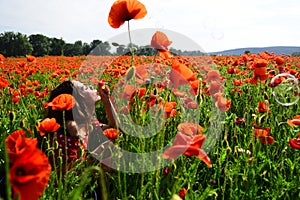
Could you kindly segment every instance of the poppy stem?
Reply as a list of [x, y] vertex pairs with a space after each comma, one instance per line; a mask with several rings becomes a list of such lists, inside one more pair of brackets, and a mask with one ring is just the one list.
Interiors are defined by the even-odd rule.
[[66, 128], [67, 130], [66, 123], [65, 114], [65, 110], [63, 110], [63, 120], [64, 134], [64, 138], [65, 142], [64, 140], [65, 146], [64, 152], [65, 156], [65, 160], [64, 161], [62, 161], [66, 163], [65, 170], [66, 170], [65, 173], [68, 171], [68, 163], [67, 165], [68, 161], [68, 152], [67, 147], [68, 149], [67, 143], [68, 145], [67, 136], [67, 132]]
[[12, 194], [10, 181], [9, 176], [10, 178], [9, 173], [10, 169], [9, 162], [10, 164], [7, 150], [7, 148], [5, 145], [4, 151], [5, 167], [5, 182], [6, 188], [5, 186], [6, 194], [6, 198], [9, 200], [11, 200], [11, 195], [12, 197], [11, 193]]
[[134, 53], [132, 39], [131, 39], [130, 24], [128, 20], [128, 32], [130, 45], [129, 43], [130, 47], [131, 59], [132, 57], [131, 62], [131, 67], [135, 66], [134, 65]]

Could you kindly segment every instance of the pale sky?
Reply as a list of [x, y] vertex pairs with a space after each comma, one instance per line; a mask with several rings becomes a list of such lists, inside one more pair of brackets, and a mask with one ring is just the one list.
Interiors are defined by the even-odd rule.
[[[300, 0], [294, 0], [189, 0], [139, 0], [145, 5], [148, 12], [144, 19], [130, 21], [131, 31], [149, 28], [158, 30], [165, 29], [181, 34], [193, 41], [206, 52], [211, 52], [237, 48], [250, 47], [285, 46], [300, 46]], [[107, 21], [108, 14], [111, 6], [115, 0], [0, 0], [0, 33], [7, 31], [20, 32], [27, 35], [35, 34], [39, 33], [49, 37], [63, 38], [67, 42], [73, 43], [78, 40], [89, 43], [94, 39], [98, 39], [104, 41], [112, 41], [110, 39], [128, 31], [126, 23], [118, 29], [111, 28]], [[170, 38], [175, 46], [178, 38]]]

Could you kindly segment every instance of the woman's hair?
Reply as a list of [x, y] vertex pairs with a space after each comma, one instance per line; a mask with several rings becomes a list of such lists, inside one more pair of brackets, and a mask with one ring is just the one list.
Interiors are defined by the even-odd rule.
[[[94, 114], [95, 110], [95, 109], [94, 105], [88, 104], [88, 102], [86, 102], [86, 98], [83, 95], [79, 90], [78, 88], [74, 87], [74, 84], [70, 81], [69, 80], [63, 82], [52, 91], [51, 92], [50, 96], [49, 101], [50, 102], [56, 97], [62, 94], [70, 94], [74, 97], [76, 101], [75, 105], [72, 109], [68, 110], [65, 111], [65, 122], [69, 120], [73, 120], [78, 124], [86, 123], [90, 122], [91, 119]], [[58, 110], [53, 110], [51, 106], [49, 106], [48, 109], [47, 117], [50, 118], [55, 118], [58, 124], [59, 123], [63, 128], [64, 121], [63, 116], [63, 112]]]

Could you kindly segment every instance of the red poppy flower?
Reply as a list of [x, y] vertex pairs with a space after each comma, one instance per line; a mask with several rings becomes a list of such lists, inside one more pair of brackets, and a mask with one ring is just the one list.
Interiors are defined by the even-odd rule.
[[47, 133], [52, 133], [58, 130], [60, 126], [60, 124], [56, 123], [56, 119], [54, 118], [47, 118], [43, 120], [43, 121], [38, 124], [37, 129], [40, 133], [41, 136], [43, 136]]
[[235, 124], [237, 125], [244, 124], [246, 123], [244, 118], [237, 117], [235, 120]]
[[243, 84], [242, 80], [234, 79], [233, 84], [235, 86], [239, 86], [243, 85]]
[[268, 135], [270, 131], [270, 128], [268, 127], [266, 128], [255, 128], [254, 133], [257, 138], [262, 137], [264, 137]]
[[280, 56], [276, 56], [274, 59], [277, 65], [281, 65], [280, 66], [284, 64], [285, 63], [285, 59], [284, 58]]
[[175, 102], [166, 102], [164, 106], [165, 116], [167, 118], [171, 117], [172, 115], [172, 117], [176, 115], [176, 110], [175, 110], [177, 103]]
[[184, 134], [180, 132], [178, 132], [172, 146], [170, 148], [163, 152], [163, 158], [168, 159], [173, 159], [178, 157], [183, 154], [183, 155], [190, 156], [195, 156], [201, 160], [210, 167], [212, 167], [212, 165], [210, 159], [207, 155], [201, 148], [205, 140], [205, 135], [200, 134], [200, 135], [189, 136]]
[[231, 106], [231, 101], [225, 98], [225, 97], [220, 96], [217, 98], [217, 102], [216, 100], [215, 105], [221, 112], [225, 112], [229, 110]]
[[[281, 77], [278, 77], [274, 79], [272, 83], [271, 81], [269, 84], [270, 87], [275, 87], [280, 84], [283, 80]], [[270, 73], [269, 74], [270, 76]]]
[[291, 147], [291, 148], [295, 148], [300, 149], [300, 138], [299, 137], [297, 138], [291, 139], [290, 138], [289, 143]]
[[258, 112], [261, 113], [270, 112], [269, 106], [264, 102], [258, 102]]
[[182, 189], [178, 191], [178, 194], [180, 198], [184, 199], [185, 196], [187, 192], [188, 191], [184, 188], [182, 188]]
[[267, 69], [264, 67], [260, 68], [255, 68], [254, 71], [254, 77], [256, 77], [260, 79], [261, 80], [266, 80], [268, 78]]
[[228, 68], [227, 71], [228, 74], [234, 74], [235, 71], [234, 66], [233, 68], [232, 66]]
[[[9, 172], [10, 176], [10, 182], [15, 196], [20, 195], [20, 200], [38, 200], [41, 195], [42, 195], [44, 190], [47, 186], [50, 176], [51, 170], [51, 166], [46, 155], [38, 148], [32, 149], [27, 149], [15, 159], [11, 167]], [[29, 139], [28, 137], [23, 139]]]
[[29, 138], [25, 138], [26, 136], [26, 132], [23, 130], [18, 130], [16, 131], [15, 131], [8, 136], [5, 141], [7, 150], [9, 155], [10, 162], [14, 162], [15, 159], [25, 150], [31, 148], [36, 148], [37, 143], [37, 139]]
[[54, 110], [59, 110], [61, 111], [65, 110], [69, 110], [73, 108], [75, 104], [75, 99], [72, 95], [68, 94], [63, 94], [59, 95], [52, 100], [52, 102], [48, 103], [48, 106], [52, 106], [53, 111]]
[[0, 62], [2, 62], [6, 59], [5, 58], [1, 53], [0, 55]]
[[181, 85], [188, 84], [190, 83], [188, 82], [194, 80], [195, 76], [195, 75], [192, 70], [185, 65], [181, 63], [176, 60], [175, 60], [172, 65], [172, 69], [170, 73], [170, 79], [173, 84], [174, 84], [175, 88]]
[[266, 128], [255, 128], [254, 133], [256, 138], [260, 139], [263, 144], [272, 144], [274, 141], [275, 143], [275, 141], [272, 136], [269, 136], [270, 128], [268, 127]]
[[294, 116], [294, 118], [292, 120], [288, 119], [287, 122], [290, 126], [293, 126], [300, 125], [300, 115], [296, 115], [298, 116]]
[[6, 87], [10, 85], [10, 83], [5, 79], [1, 77], [0, 78], [0, 89]]
[[222, 90], [222, 84], [220, 82], [216, 82], [214, 81], [210, 83], [208, 87], [208, 92], [209, 92], [208, 94], [212, 96], [217, 93], [220, 92], [222, 92], [223, 88]]
[[268, 61], [264, 59], [256, 59], [254, 63], [254, 68], [263, 68], [267, 66], [268, 65]]
[[124, 21], [128, 21], [132, 19], [142, 19], [147, 13], [147, 11], [144, 5], [140, 2], [136, 0], [118, 0], [116, 1], [115, 1], [111, 8], [110, 13], [109, 11], [108, 21], [111, 27], [116, 28], [118, 28], [126, 22]]
[[30, 55], [26, 55], [26, 58], [28, 62], [35, 62], [36, 61], [36, 57]]
[[184, 123], [180, 123], [177, 128], [179, 132], [184, 133], [182, 134], [190, 135], [190, 136], [202, 133], [202, 132], [204, 129], [203, 127], [197, 124], [190, 122], [182, 122]]
[[118, 135], [119, 137], [120, 132], [121, 131], [114, 128], [108, 128], [110, 129], [105, 129], [103, 132], [104, 135], [108, 138], [113, 140], [117, 139]]
[[218, 81], [222, 80], [220, 75], [218, 71], [216, 70], [211, 70], [207, 73], [207, 77], [205, 81], [208, 82], [214, 81]]
[[151, 44], [151, 46], [155, 49], [159, 51], [164, 51], [168, 50], [168, 46], [170, 46], [172, 42], [172, 41], [169, 40], [166, 34], [162, 33], [164, 32], [157, 31], [152, 37]]
[[169, 51], [158, 51], [159, 56], [160, 56], [165, 59], [168, 59], [173, 57], [173, 54]]
[[166, 102], [164, 106], [164, 111], [168, 113], [172, 111], [172, 109], [176, 108], [177, 103], [175, 102]]
[[262, 137], [260, 138], [263, 145], [264, 144], [271, 144], [276, 141], [274, 139], [272, 136], [265, 136], [267, 137]]

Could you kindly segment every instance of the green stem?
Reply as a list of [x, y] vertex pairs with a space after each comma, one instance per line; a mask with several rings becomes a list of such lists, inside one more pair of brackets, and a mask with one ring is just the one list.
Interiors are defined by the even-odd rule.
[[134, 65], [134, 53], [132, 39], [131, 39], [130, 24], [128, 20], [128, 31], [130, 46], [130, 50], [132, 59], [131, 60], [131, 67], [135, 66]]
[[10, 168], [9, 163], [8, 152], [7, 154], [6, 144], [4, 150], [5, 167], [5, 173], [6, 173], [5, 177], [5, 181], [6, 187], [5, 186], [6, 192], [6, 198], [9, 200], [11, 199], [11, 187], [9, 177], [9, 172]]
[[66, 128], [67, 129], [66, 125], [65, 114], [65, 109], [63, 112], [63, 121], [64, 133], [64, 137], [65, 147], [64, 151], [65, 157], [65, 173], [67, 173], [68, 169], [68, 152], [67, 147], [68, 149], [67, 143], [68, 145], [67, 136], [67, 132]]

